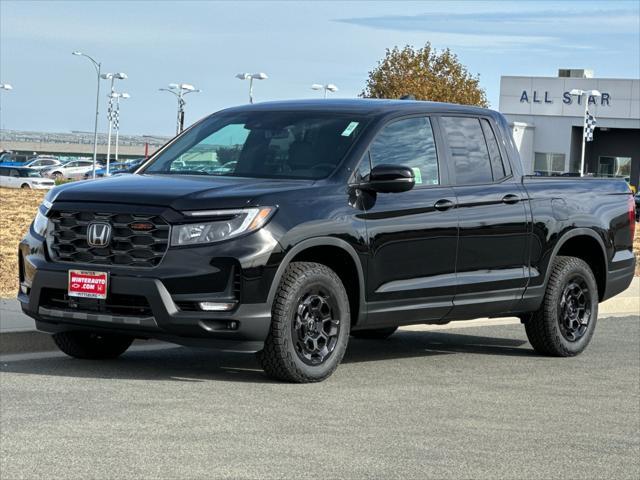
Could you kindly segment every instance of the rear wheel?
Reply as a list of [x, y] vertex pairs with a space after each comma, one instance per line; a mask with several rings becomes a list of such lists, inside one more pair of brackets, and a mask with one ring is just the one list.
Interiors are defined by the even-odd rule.
[[349, 301], [344, 286], [335, 272], [325, 265], [309, 262], [293, 262], [287, 268], [280, 283], [272, 308], [272, 319], [271, 328], [259, 357], [266, 373], [276, 379], [300, 383], [323, 381], [333, 373], [343, 358], [349, 337], [350, 323]]
[[61, 180], [64, 178], [62, 173], [60, 172], [55, 172], [51, 174], [51, 177], [55, 180]]
[[598, 292], [596, 280], [589, 266], [583, 260], [572, 257], [557, 257], [553, 263], [550, 277], [541, 308], [525, 322], [526, 335], [534, 349], [539, 353], [552, 356], [573, 356], [582, 352], [590, 342], [596, 327], [598, 308]]
[[385, 339], [392, 335], [396, 331], [398, 327], [389, 327], [387, 328], [380, 328], [376, 329], [360, 330], [352, 332], [351, 331], [351, 335], [356, 338], [363, 339]]
[[127, 350], [133, 341], [132, 337], [117, 335], [106, 335], [88, 332], [61, 332], [53, 335], [53, 340], [60, 350], [69, 356], [82, 359], [106, 359], [115, 358], [119, 356]]
[[31, 188], [29, 184], [25, 183], [21, 185], [21, 188], [24, 189], [29, 189]]

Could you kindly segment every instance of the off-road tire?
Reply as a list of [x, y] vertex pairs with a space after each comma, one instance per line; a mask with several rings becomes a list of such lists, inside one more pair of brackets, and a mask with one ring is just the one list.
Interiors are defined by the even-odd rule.
[[127, 350], [133, 341], [133, 337], [118, 335], [105, 335], [88, 332], [61, 332], [53, 335], [53, 340], [60, 350], [71, 357], [82, 359], [110, 359], [118, 357]]
[[[286, 269], [280, 282], [273, 302], [271, 327], [263, 349], [258, 355], [264, 371], [274, 379], [298, 383], [320, 382], [330, 376], [339, 365], [345, 353], [349, 337], [350, 321], [349, 300], [342, 282], [336, 273], [325, 265], [311, 262], [292, 262]], [[297, 352], [293, 337], [295, 317], [300, 304], [309, 289], [319, 286], [330, 294], [336, 307], [332, 313], [339, 325], [335, 347], [322, 363], [315, 365], [309, 365], [302, 360]]]
[[[578, 258], [559, 256], [554, 261], [551, 267], [551, 274], [547, 285], [543, 302], [539, 310], [531, 315], [524, 323], [527, 336], [530, 343], [536, 352], [543, 355], [565, 357], [578, 355], [587, 347], [594, 333], [597, 321], [598, 309], [598, 292], [597, 283], [591, 269], [586, 262]], [[569, 281], [577, 276], [583, 279], [589, 292], [590, 316], [586, 331], [580, 338], [574, 341], [570, 341], [563, 335], [560, 324], [561, 320], [560, 302], [562, 293]]]
[[377, 340], [385, 339], [392, 335], [396, 331], [398, 327], [388, 327], [386, 328], [371, 329], [363, 330], [359, 330], [351, 332], [352, 336], [359, 339], [379, 339]]

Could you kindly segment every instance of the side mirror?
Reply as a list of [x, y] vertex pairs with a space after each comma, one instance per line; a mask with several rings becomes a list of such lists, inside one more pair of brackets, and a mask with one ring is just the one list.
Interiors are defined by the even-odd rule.
[[381, 193], [397, 193], [411, 190], [415, 184], [414, 172], [411, 168], [404, 166], [382, 164], [377, 166], [372, 169], [369, 175], [369, 180], [359, 187]]

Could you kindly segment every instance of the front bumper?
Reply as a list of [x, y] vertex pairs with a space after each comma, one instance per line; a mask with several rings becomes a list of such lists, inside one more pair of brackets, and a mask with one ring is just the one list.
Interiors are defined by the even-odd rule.
[[[276, 266], [268, 263], [277, 242], [270, 242], [268, 232], [224, 244], [191, 248], [169, 249], [160, 265], [154, 268], [126, 268], [111, 266], [56, 262], [50, 261], [43, 241], [30, 231], [20, 245], [20, 290], [18, 297], [24, 313], [35, 319], [38, 330], [50, 333], [77, 330], [125, 334], [140, 338], [155, 338], [185, 345], [214, 347], [228, 350], [253, 351], [261, 349], [270, 327], [271, 315], [266, 299]], [[108, 299], [104, 301], [71, 299], [66, 296], [69, 269], [109, 271]], [[222, 302], [230, 300], [238, 303], [233, 310], [225, 312], [208, 312], [193, 308], [199, 301]], [[110, 303], [115, 297], [119, 299], [117, 309]]]

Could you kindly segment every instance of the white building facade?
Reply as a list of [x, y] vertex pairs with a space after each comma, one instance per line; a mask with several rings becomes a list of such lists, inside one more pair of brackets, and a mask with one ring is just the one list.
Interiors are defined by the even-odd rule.
[[584, 105], [585, 99], [570, 95], [571, 89], [598, 90], [603, 96], [589, 98], [589, 112], [596, 116], [597, 124], [593, 142], [587, 142], [585, 150], [585, 169], [587, 173], [600, 176], [613, 176], [624, 177], [637, 188], [640, 180], [640, 79], [605, 79], [593, 78], [591, 72], [583, 70], [561, 70], [559, 77], [535, 77], [501, 76], [499, 109], [512, 125], [514, 138], [527, 172], [531, 174], [535, 172], [548, 175], [577, 174], [580, 170]]

